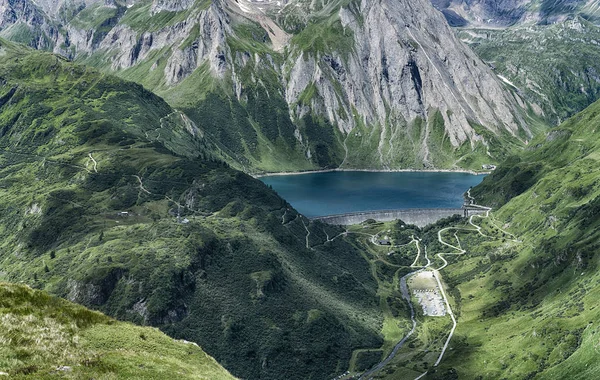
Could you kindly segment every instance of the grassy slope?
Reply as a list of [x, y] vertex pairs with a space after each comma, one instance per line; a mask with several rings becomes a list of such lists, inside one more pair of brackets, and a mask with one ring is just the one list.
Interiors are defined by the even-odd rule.
[[139, 86], [66, 62], [50, 54], [29, 51], [5, 41], [0, 41], [2, 60], [0, 70], [0, 154], [0, 280], [12, 282], [21, 281], [126, 320], [160, 327], [172, 336], [195, 341], [235, 375], [251, 378], [329, 378], [346, 369], [354, 348], [380, 346], [382, 317], [375, 295], [377, 285], [358, 249], [343, 240], [325, 244], [327, 237], [341, 233], [340, 229], [307, 221], [262, 183], [211, 158], [201, 134], [161, 99]]
[[0, 371], [10, 374], [12, 378], [58, 379], [103, 378], [160, 379], [175, 374], [182, 379], [234, 379], [231, 375], [196, 345], [174, 340], [156, 329], [145, 327], [138, 327], [128, 323], [118, 322], [101, 314], [22, 285], [0, 283], [0, 340], [3, 344], [0, 349]]
[[[449, 331], [441, 319], [422, 317], [417, 310], [417, 332], [399, 352], [396, 358], [376, 378], [413, 378], [428, 370], [426, 378], [437, 379], [543, 379], [594, 378], [600, 372], [597, 350], [600, 333], [598, 326], [600, 311], [597, 307], [597, 300], [600, 295], [598, 264], [600, 243], [600, 128], [600, 101], [532, 142], [529, 148], [518, 156], [510, 158], [472, 191], [479, 204], [492, 205], [495, 209], [489, 218], [474, 217], [473, 222], [482, 228], [480, 234], [468, 223], [456, 221], [429, 227], [421, 231], [404, 232], [396, 226], [382, 225], [370, 232], [392, 230], [391, 236], [404, 245], [407, 236], [415, 234], [421, 238], [435, 269], [443, 264], [435, 253], [453, 251], [437, 242], [437, 232], [445, 226], [455, 227], [441, 233], [443, 239], [466, 250], [463, 256], [445, 256], [450, 265], [441, 271], [458, 325], [445, 356], [439, 367], [431, 368]], [[392, 256], [380, 251], [381, 275], [377, 272], [378, 279], [393, 283], [396, 270], [415, 257], [414, 249], [400, 248]]]
[[596, 349], [599, 333], [597, 323], [600, 316], [597, 301], [599, 295], [598, 252], [600, 237], [600, 186], [598, 174], [600, 154], [599, 103], [595, 103], [587, 109], [533, 142], [526, 152], [502, 165], [473, 192], [480, 203], [501, 206], [493, 215], [494, 224], [489, 224], [487, 230], [494, 231], [503, 228], [517, 236], [517, 242], [506, 239], [482, 243], [467, 237], [462, 244], [468, 246], [469, 256], [448, 267], [448, 282], [455, 288], [460, 304], [460, 317], [454, 345], [438, 374], [457, 372], [460, 377], [507, 378], [590, 378], [599, 372]]
[[[390, 235], [397, 248], [365, 246], [365, 252], [371, 261], [372, 270], [379, 283], [380, 306], [384, 312], [384, 349], [408, 331], [406, 323], [393, 322], [394, 313], [407, 314], [404, 302], [399, 300], [397, 281], [416, 257], [414, 244], [409, 244], [412, 235], [420, 237], [421, 248], [425, 247], [434, 269], [445, 264], [436, 253], [444, 252], [449, 265], [440, 271], [458, 324], [440, 367], [432, 367], [449, 332], [448, 318], [423, 317], [415, 301], [417, 329], [389, 365], [374, 376], [379, 379], [402, 379], [414, 378], [426, 372], [429, 379], [581, 379], [597, 377], [600, 370], [597, 348], [600, 339], [598, 299], [600, 295], [598, 264], [600, 243], [600, 129], [600, 101], [581, 113], [533, 141], [527, 150], [505, 162], [472, 191], [479, 204], [493, 205], [495, 210], [489, 217], [474, 217], [471, 224], [464, 220], [447, 220], [421, 230], [402, 227], [397, 224], [379, 224], [352, 227], [352, 232]], [[377, 350], [356, 350], [350, 369], [358, 372], [384, 357]], [[438, 242], [438, 230], [443, 240], [466, 251], [464, 255]], [[422, 255], [415, 265], [426, 265]]]

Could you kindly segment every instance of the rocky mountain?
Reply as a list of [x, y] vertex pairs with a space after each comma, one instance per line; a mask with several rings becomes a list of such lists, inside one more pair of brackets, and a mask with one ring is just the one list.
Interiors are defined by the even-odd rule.
[[257, 379], [322, 379], [335, 377], [347, 369], [353, 349], [380, 346], [382, 317], [374, 279], [360, 248], [342, 239], [331, 240], [344, 232], [341, 228], [308, 221], [260, 181], [231, 168], [210, 154], [200, 130], [184, 115], [141, 86], [68, 62], [49, 53], [37, 52], [0, 39], [0, 201], [0, 281], [24, 283], [123, 320], [158, 327], [173, 337], [195, 342], [236, 376]]
[[[346, 51], [332, 44], [324, 46], [322, 56], [312, 51], [319, 41], [306, 42], [290, 55], [298, 57], [291, 68], [287, 92], [288, 104], [297, 104], [295, 120], [310, 112], [315, 116], [315, 110], [324, 109], [329, 119], [345, 133], [345, 157], [341, 165], [356, 166], [363, 162], [377, 162], [384, 167], [413, 166], [420, 160], [423, 165], [454, 166], [456, 162], [443, 162], [444, 154], [451, 156], [453, 150], [466, 144], [471, 147], [488, 143], [476, 126], [484, 126], [497, 135], [507, 132], [515, 137], [524, 131], [518, 127], [523, 124], [515, 110], [515, 101], [502, 88], [488, 69], [470, 51], [466, 50], [441, 21], [440, 15], [435, 12], [427, 12], [427, 2], [364, 1], [354, 6], [343, 7], [338, 11], [339, 21], [344, 33], [353, 36], [348, 38]], [[407, 151], [412, 151], [418, 160], [405, 161]], [[304, 37], [306, 29], [298, 37]]]
[[516, 26], [500, 30], [496, 29], [460, 29], [457, 34], [483, 59], [516, 91], [533, 106], [542, 117], [551, 125], [556, 125], [596, 101], [600, 96], [600, 27], [579, 17], [550, 25]]
[[119, 322], [102, 314], [51, 296], [45, 292], [32, 289], [24, 285], [0, 282], [0, 339], [3, 343], [0, 349], [0, 376], [22, 379], [120, 378], [125, 379], [163, 379], [166, 373], [176, 374], [180, 379], [230, 380], [234, 378], [213, 359], [194, 343], [174, 340], [156, 329]]
[[531, 106], [534, 113], [541, 117], [547, 124], [558, 125], [564, 120], [587, 107], [599, 98], [598, 55], [598, 2], [592, 1], [442, 1], [433, 0], [434, 6], [442, 12], [451, 26], [455, 26], [459, 38], [473, 49], [505, 83]]
[[[461, 167], [478, 168], [482, 162], [499, 161], [512, 146], [518, 145], [530, 137], [527, 115], [533, 114], [520, 96], [510, 91], [476, 55], [462, 44], [427, 1], [381, 0], [375, 1], [335, 0], [319, 3], [297, 0], [288, 2], [223, 0], [187, 2], [164, 1], [64, 3], [34, 3], [29, 0], [17, 0], [7, 6], [7, 12], [17, 16], [5, 20], [1, 35], [39, 47], [45, 47], [70, 58], [140, 83], [164, 97], [170, 105], [182, 111], [202, 129], [224, 158], [237, 167], [249, 171], [297, 170], [325, 167], [386, 168]], [[31, 9], [43, 16], [35, 22], [15, 11], [18, 7]], [[50, 41], [43, 46], [35, 41]]]
[[432, 0], [433, 5], [442, 12], [451, 26], [488, 27], [505, 27], [518, 24], [541, 25], [551, 24], [564, 21], [568, 18], [578, 15], [593, 22], [600, 20], [600, 3], [594, 0], [486, 0]]

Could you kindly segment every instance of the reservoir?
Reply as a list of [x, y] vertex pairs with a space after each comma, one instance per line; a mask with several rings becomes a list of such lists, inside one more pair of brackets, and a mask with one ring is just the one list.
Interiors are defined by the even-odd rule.
[[259, 179], [270, 186], [299, 212], [310, 218], [328, 215], [341, 214], [364, 211], [423, 208], [460, 208], [463, 203], [463, 194], [472, 186], [478, 185], [485, 176], [454, 172], [387, 172], [338, 171], [332, 172], [312, 173], [297, 175], [288, 175], [266, 176]]

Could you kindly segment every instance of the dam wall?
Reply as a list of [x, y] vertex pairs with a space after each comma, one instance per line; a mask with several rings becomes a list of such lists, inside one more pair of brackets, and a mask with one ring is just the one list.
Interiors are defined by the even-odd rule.
[[339, 225], [348, 225], [359, 224], [369, 219], [373, 219], [382, 222], [391, 221], [399, 219], [408, 224], [413, 224], [422, 227], [436, 222], [441, 219], [455, 215], [466, 216], [477, 214], [485, 213], [485, 210], [479, 210], [460, 208], [434, 208], [430, 209], [408, 209], [386, 210], [358, 212], [312, 218], [328, 224]]

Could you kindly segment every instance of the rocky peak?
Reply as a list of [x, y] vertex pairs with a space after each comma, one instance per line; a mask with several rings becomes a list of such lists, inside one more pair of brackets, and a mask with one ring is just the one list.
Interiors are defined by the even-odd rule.
[[167, 84], [172, 85], [179, 82], [193, 73], [203, 62], [208, 62], [211, 71], [217, 78], [222, 78], [226, 71], [230, 58], [230, 54], [226, 47], [226, 36], [232, 33], [229, 18], [219, 3], [214, 3], [205, 11], [201, 12], [197, 19], [192, 23], [193, 27], [197, 28], [198, 36], [192, 43], [187, 46], [182, 46], [174, 52], [169, 59], [164, 72]]
[[343, 7], [338, 11], [343, 29], [352, 31], [354, 45], [351, 51], [332, 50], [328, 55], [299, 54], [293, 63], [288, 84], [287, 99], [290, 104], [297, 102], [305, 89], [314, 83], [321, 97], [312, 106], [319, 108], [347, 134], [355, 128], [356, 120], [348, 115], [359, 114], [367, 125], [380, 125], [384, 130], [381, 135], [387, 135], [386, 129], [409, 123], [419, 118], [427, 119], [435, 108], [441, 112], [451, 143], [456, 146], [477, 136], [470, 123], [482, 125], [494, 131], [506, 128], [514, 135], [521, 125], [514, 101], [483, 62], [456, 38], [445, 22], [442, 15], [433, 9], [426, 0], [407, 1], [395, 0], [362, 0], [358, 8]]
[[432, 4], [441, 11], [452, 26], [491, 27], [505, 27], [517, 24], [551, 24], [564, 21], [568, 18], [579, 14], [590, 20], [599, 20], [600, 1], [596, 0], [545, 1], [539, 0], [431, 0]]
[[175, 12], [186, 10], [190, 8], [195, 2], [195, 0], [153, 0], [151, 10], [152, 14], [158, 13], [162, 11]]

